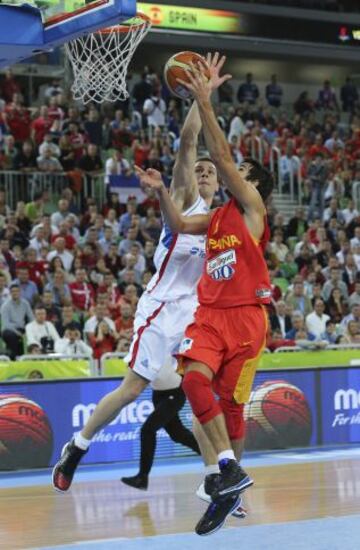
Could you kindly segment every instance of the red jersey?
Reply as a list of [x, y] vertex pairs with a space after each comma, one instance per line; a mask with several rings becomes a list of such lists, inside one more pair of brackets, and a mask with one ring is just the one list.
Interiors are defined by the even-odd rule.
[[198, 286], [198, 297], [201, 305], [217, 308], [223, 308], [247, 305], [268, 304], [271, 300], [271, 286], [267, 266], [263, 256], [264, 250], [269, 239], [270, 233], [266, 220], [264, 232], [260, 243], [251, 235], [237, 206], [236, 202], [233, 197], [226, 205], [215, 210], [208, 229], [206, 259], [204, 271]]
[[84, 311], [88, 311], [92, 305], [94, 301], [95, 295], [93, 288], [89, 283], [83, 283], [74, 282], [69, 284], [72, 300], [74, 307], [80, 310]]

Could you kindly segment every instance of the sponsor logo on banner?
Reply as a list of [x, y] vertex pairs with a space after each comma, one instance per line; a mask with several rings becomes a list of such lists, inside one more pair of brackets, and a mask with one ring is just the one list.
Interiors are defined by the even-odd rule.
[[236, 264], [236, 255], [235, 250], [232, 249], [221, 254], [212, 259], [207, 262], [207, 272], [214, 280], [218, 281], [231, 279], [235, 271], [231, 264]]
[[349, 388], [345, 389], [341, 388], [335, 392], [334, 397], [334, 419], [333, 417], [332, 427], [339, 426], [345, 426], [357, 424], [360, 424], [360, 412], [356, 412], [360, 407], [360, 391], [353, 388]]
[[[139, 402], [133, 402], [121, 410], [119, 414], [108, 426], [123, 426], [127, 430], [115, 431], [112, 430], [108, 431], [106, 427], [94, 436], [93, 442], [107, 442], [125, 441], [137, 439], [142, 425], [154, 409], [153, 403], [148, 400], [143, 400]], [[74, 429], [80, 431], [87, 422], [97, 406], [94, 402], [87, 405], [79, 403], [72, 409], [72, 425]], [[138, 424], [134, 429], [128, 429], [128, 424]]]

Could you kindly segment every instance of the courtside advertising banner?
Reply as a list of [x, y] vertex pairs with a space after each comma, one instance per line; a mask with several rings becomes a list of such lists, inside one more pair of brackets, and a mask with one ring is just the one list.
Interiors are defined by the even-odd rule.
[[[91, 379], [87, 380], [51, 381], [37, 381], [22, 383], [0, 384], [0, 469], [46, 467], [54, 464], [60, 455], [63, 444], [84, 426], [101, 398], [118, 386], [120, 380], [108, 379]], [[285, 448], [312, 445], [317, 442], [317, 409], [315, 401], [314, 371], [277, 372], [257, 373], [250, 401], [245, 410], [248, 434], [247, 445], [248, 450]], [[109, 426], [103, 428], [95, 437], [89, 451], [83, 459], [82, 463], [99, 463], [121, 461], [137, 461], [140, 453], [140, 429], [152, 411], [151, 390], [147, 388], [135, 402], [124, 408]], [[159, 430], [156, 457], [171, 458], [189, 455], [189, 449], [173, 442], [164, 430]], [[187, 402], [181, 413], [182, 422], [191, 429], [191, 410]]]

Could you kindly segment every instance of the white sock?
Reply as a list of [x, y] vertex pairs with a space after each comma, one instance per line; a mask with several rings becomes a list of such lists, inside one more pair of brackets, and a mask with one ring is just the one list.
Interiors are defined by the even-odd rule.
[[220, 472], [218, 464], [210, 464], [212, 465], [205, 466], [205, 475], [214, 474], [219, 473]]
[[77, 432], [79, 433], [76, 433], [74, 438], [75, 444], [77, 447], [81, 449], [86, 451], [89, 447], [92, 441], [85, 438], [81, 435], [81, 432]]
[[236, 460], [235, 457], [234, 452], [232, 449], [228, 449], [228, 450], [223, 451], [218, 454], [218, 460], [219, 462], [224, 459], [229, 459]]

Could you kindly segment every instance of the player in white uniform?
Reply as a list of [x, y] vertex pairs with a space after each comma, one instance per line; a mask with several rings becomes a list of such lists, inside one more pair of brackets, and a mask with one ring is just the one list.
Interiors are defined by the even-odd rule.
[[[185, 328], [192, 320], [197, 304], [196, 287], [204, 265], [205, 247], [205, 240], [203, 236], [173, 235], [165, 225], [155, 255], [155, 261], [157, 272], [139, 302], [135, 320], [135, 333], [128, 358], [130, 367], [121, 385], [101, 399], [82, 431], [76, 434], [74, 438], [64, 446], [61, 457], [53, 469], [53, 486], [60, 491], [67, 491], [71, 485], [72, 479], [78, 464], [90, 445], [92, 437], [104, 426], [110, 423], [119, 413], [121, 409], [136, 399], [150, 382], [154, 380], [162, 366], [167, 362], [180, 345]], [[181, 212], [186, 215], [202, 214], [209, 209], [218, 186], [216, 169], [211, 160], [207, 158], [196, 160], [198, 135], [202, 126], [197, 105], [194, 102], [188, 114], [181, 133], [180, 147], [173, 172], [173, 179], [170, 190], [172, 198]], [[217, 55], [207, 56], [214, 90], [228, 78], [219, 76], [219, 72], [225, 60]]]

